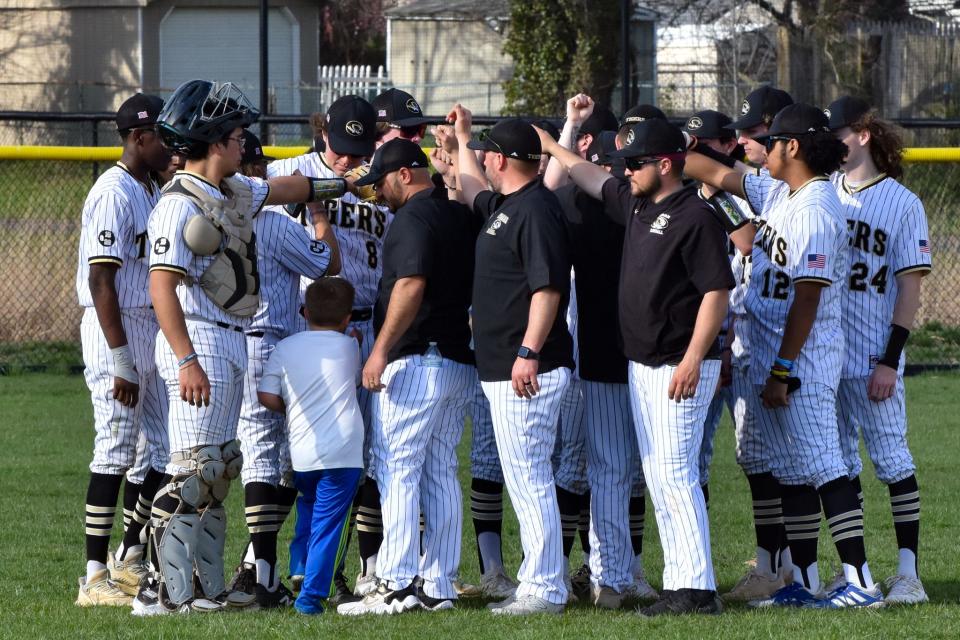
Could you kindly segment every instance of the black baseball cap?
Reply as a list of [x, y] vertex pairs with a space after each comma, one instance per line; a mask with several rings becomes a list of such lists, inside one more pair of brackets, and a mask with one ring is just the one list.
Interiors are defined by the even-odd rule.
[[800, 103], [796, 103], [787, 106], [776, 114], [767, 134], [754, 138], [758, 142], [762, 143], [767, 139], [774, 136], [797, 137], [818, 132], [829, 132], [829, 121], [823, 111], [811, 105]]
[[701, 139], [711, 139], [732, 138], [734, 134], [730, 129], [726, 128], [732, 121], [730, 117], [718, 111], [712, 110], [703, 110], [695, 113], [687, 120], [682, 130]]
[[620, 127], [641, 122], [650, 119], [656, 119], [667, 120], [666, 116], [663, 111], [653, 105], [647, 104], [641, 104], [633, 107], [623, 114], [620, 123]]
[[422, 125], [433, 121], [423, 116], [421, 107], [411, 94], [395, 88], [391, 88], [377, 96], [371, 103], [376, 114], [376, 121], [387, 123], [401, 127]]
[[264, 154], [261, 142], [257, 136], [245, 128], [242, 135], [243, 137], [243, 147], [241, 164], [262, 163], [266, 163], [275, 160], [275, 158]]
[[616, 132], [612, 131], [602, 131], [598, 136], [593, 139], [586, 152], [586, 159], [591, 162], [598, 165], [609, 165], [613, 163], [613, 159], [608, 155], [616, 150]]
[[579, 135], [591, 135], [595, 137], [602, 131], [616, 131], [618, 127], [618, 122], [614, 114], [609, 108], [596, 104], [592, 113], [581, 125], [579, 131]]
[[865, 101], [859, 98], [851, 96], [845, 96], [831, 102], [824, 112], [828, 119], [830, 130], [836, 130], [850, 125], [858, 120], [871, 109], [870, 105]]
[[537, 120], [534, 120], [529, 123], [543, 130], [551, 136], [555, 141], [559, 140], [560, 135], [560, 131], [554, 123], [546, 119], [541, 119]]
[[533, 162], [539, 162], [542, 154], [542, 149], [539, 137], [532, 125], [519, 118], [509, 118], [500, 121], [491, 129], [483, 140], [470, 141], [467, 146], [471, 149], [501, 153], [509, 158]]
[[628, 158], [650, 156], [681, 154], [686, 152], [686, 140], [681, 130], [665, 120], [654, 118], [631, 125], [626, 135], [624, 147], [606, 155], [611, 158]]
[[386, 175], [403, 167], [412, 168], [427, 168], [429, 164], [425, 154], [419, 145], [409, 140], [401, 138], [395, 138], [383, 144], [375, 153], [368, 173], [356, 181], [355, 186], [373, 185]]
[[329, 108], [326, 115], [328, 141], [333, 152], [341, 155], [370, 156], [374, 153], [376, 137], [376, 118], [374, 109], [369, 102], [356, 95], [348, 95], [337, 99]]
[[763, 86], [754, 90], [747, 95], [742, 104], [739, 119], [727, 125], [726, 128], [740, 130], [749, 129], [763, 123], [765, 119], [772, 118], [785, 107], [794, 103], [792, 97], [785, 91], [769, 86]]
[[156, 96], [137, 93], [122, 103], [116, 114], [116, 123], [118, 131], [123, 131], [145, 126], [150, 126], [156, 124], [160, 113], [164, 105], [164, 101]]

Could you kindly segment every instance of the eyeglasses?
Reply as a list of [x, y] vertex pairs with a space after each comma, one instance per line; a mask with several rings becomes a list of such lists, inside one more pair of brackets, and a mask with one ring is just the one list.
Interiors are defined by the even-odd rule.
[[390, 128], [399, 130], [402, 136], [408, 139], [410, 139], [418, 136], [422, 138], [424, 137], [426, 130], [426, 124], [420, 125], [402, 126], [391, 124]]
[[241, 150], [244, 148], [244, 137], [228, 137], [224, 138], [224, 142], [233, 141], [237, 143]]
[[775, 145], [776, 141], [788, 141], [796, 138], [781, 136], [770, 136], [765, 139], [764, 144], [765, 149], [770, 152]]
[[139, 127], [132, 129], [132, 131], [143, 131], [158, 134], [158, 128], [156, 124], [150, 125]]
[[626, 168], [632, 171], [636, 171], [642, 169], [646, 165], [660, 162], [663, 158], [650, 158], [641, 160], [636, 158], [625, 158], [625, 164]]

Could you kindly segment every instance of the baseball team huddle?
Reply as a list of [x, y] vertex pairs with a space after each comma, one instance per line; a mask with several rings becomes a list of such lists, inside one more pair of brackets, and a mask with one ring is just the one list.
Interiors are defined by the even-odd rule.
[[[122, 104], [115, 118], [123, 146], [121, 160], [98, 178], [83, 207], [77, 278], [85, 375], [94, 406], [95, 438], [85, 510], [86, 568], [76, 601], [79, 606], [132, 606], [135, 615], [293, 607], [302, 614], [391, 614], [452, 609], [460, 597], [486, 597], [492, 615], [558, 614], [577, 600], [610, 610], [635, 605], [639, 615], [719, 613], [725, 600], [756, 607], [869, 608], [928, 601], [918, 571], [920, 493], [907, 440], [903, 355], [932, 258], [921, 200], [900, 183], [902, 142], [897, 129], [860, 98], [842, 97], [823, 109], [793, 101], [786, 92], [765, 85], [748, 94], [736, 119], [712, 110], [699, 111], [677, 128], [653, 105], [638, 105], [619, 118], [582, 93], [568, 100], [562, 129], [545, 120], [505, 119], [474, 137], [471, 111], [457, 103], [442, 123], [426, 117], [412, 95], [392, 88], [371, 101], [347, 95], [311, 118], [315, 144], [305, 155], [274, 161], [248, 129], [260, 115], [234, 85], [195, 80], [181, 85], [167, 101], [138, 93]], [[708, 484], [714, 434], [726, 406], [735, 424], [736, 458], [750, 489], [757, 552], [746, 573], [720, 600], [711, 555]], [[888, 486], [898, 554], [897, 573], [881, 583], [871, 574], [864, 545], [861, 434], [879, 480]], [[467, 415], [471, 421], [469, 504], [481, 574], [478, 586], [460, 580], [463, 504], [457, 454]], [[249, 540], [229, 582], [225, 577], [226, 496], [239, 476]], [[659, 594], [644, 577], [643, 534], [649, 493], [665, 562]], [[513, 579], [502, 554], [504, 487], [518, 519], [522, 560]], [[825, 516], [841, 569], [822, 577], [816, 561], [821, 518]], [[296, 505], [288, 572], [278, 566], [278, 533]], [[352, 590], [345, 575], [345, 556], [354, 543], [361, 567]], [[121, 499], [124, 528], [118, 548], [109, 549], [115, 513]], [[427, 153], [419, 146], [430, 124], [437, 145]], [[583, 566], [570, 565], [576, 544], [583, 549]]]

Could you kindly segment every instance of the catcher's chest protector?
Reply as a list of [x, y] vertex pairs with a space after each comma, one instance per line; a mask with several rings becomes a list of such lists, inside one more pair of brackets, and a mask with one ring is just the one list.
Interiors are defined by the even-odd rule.
[[[216, 255], [215, 259], [199, 278], [199, 284], [204, 293], [219, 307], [232, 314], [243, 317], [255, 315], [260, 302], [256, 250], [256, 239], [253, 230], [252, 191], [246, 183], [235, 178], [228, 178], [220, 185], [226, 199], [215, 198], [204, 191], [201, 186], [176, 176], [163, 190], [163, 197], [184, 197], [197, 205], [203, 215], [192, 217], [185, 226], [183, 232], [185, 244], [197, 255]], [[192, 286], [198, 282], [189, 275], [185, 280], [186, 286]]]

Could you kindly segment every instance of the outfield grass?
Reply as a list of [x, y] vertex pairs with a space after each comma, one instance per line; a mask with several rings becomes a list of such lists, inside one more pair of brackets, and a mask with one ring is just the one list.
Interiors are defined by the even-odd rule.
[[[498, 619], [481, 609], [481, 601], [463, 601], [458, 611], [434, 614], [416, 613], [390, 618], [347, 619], [331, 614], [318, 619], [301, 617], [291, 611], [183, 617], [137, 620], [126, 610], [85, 610], [74, 607], [78, 576], [83, 570], [83, 505], [92, 440], [91, 409], [81, 376], [33, 375], [0, 378], [0, 509], [3, 525], [0, 529], [0, 638], [289, 638], [302, 637], [367, 638], [551, 638], [631, 638], [648, 635], [660, 638], [819, 638], [960, 637], [960, 568], [956, 548], [960, 510], [956, 456], [960, 448], [960, 375], [909, 377], [907, 387], [913, 446], [923, 493], [921, 568], [932, 603], [926, 606], [878, 611], [750, 611], [733, 606], [721, 617], [644, 620], [627, 613], [598, 612], [585, 605], [571, 606], [563, 617], [517, 620]], [[730, 588], [743, 571], [743, 562], [754, 553], [747, 485], [733, 462], [732, 432], [727, 418], [718, 433], [711, 481], [713, 553], [722, 591]], [[867, 543], [874, 575], [881, 579], [895, 570], [896, 552], [885, 487], [865, 475]], [[227, 557], [236, 560], [246, 534], [241, 516], [239, 483], [229, 496], [230, 532]], [[648, 518], [645, 563], [651, 582], [659, 588], [662, 563], [653, 515]], [[473, 583], [479, 578], [470, 522], [466, 518], [462, 575]], [[506, 523], [505, 550], [508, 566], [515, 569], [519, 559], [516, 525], [511, 514]], [[831, 544], [821, 544], [821, 572], [830, 576], [837, 563]], [[460, 448], [462, 461], [467, 460], [469, 429]], [[356, 573], [355, 549], [350, 549], [351, 575]], [[292, 525], [288, 521], [281, 538], [288, 541]], [[467, 482], [468, 466], [461, 464], [461, 477]]]

